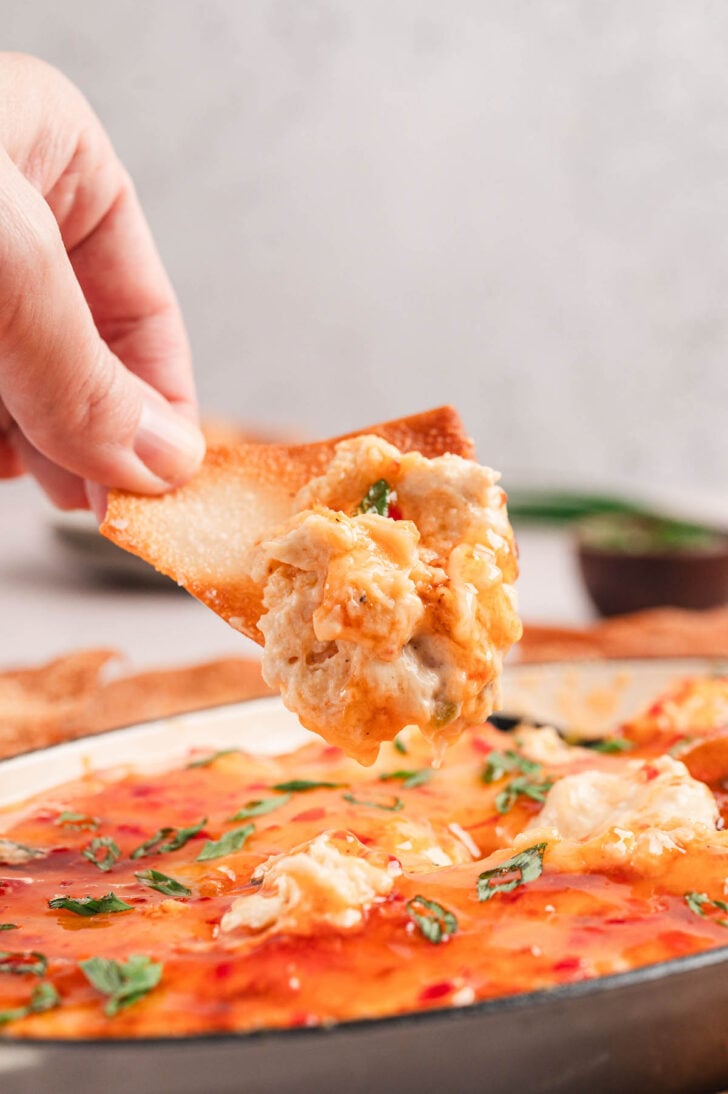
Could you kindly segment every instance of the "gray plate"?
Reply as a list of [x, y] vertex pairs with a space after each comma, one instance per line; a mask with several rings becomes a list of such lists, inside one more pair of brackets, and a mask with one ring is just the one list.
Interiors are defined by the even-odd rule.
[[[653, 1092], [714, 1092], [728, 1085], [728, 947], [621, 974], [465, 1007], [313, 1029], [147, 1041], [81, 1042], [5, 1040], [0, 1046], [0, 1091], [4, 1094], [98, 1091], [104, 1094], [202, 1094], [208, 1092], [258, 1094], [359, 1091], [514, 1093]], [[89, 757], [97, 766], [108, 766], [144, 746], [145, 766], [172, 761], [194, 743], [216, 748], [235, 742], [256, 751], [277, 752], [296, 744], [302, 734], [276, 700], [264, 700], [107, 734], [92, 740], [65, 745], [0, 764], [0, 805], [20, 796], [79, 773]], [[589, 708], [589, 689], [602, 690], [619, 673], [621, 704], [608, 720], [632, 712], [670, 679], [716, 666], [696, 661], [510, 669], [504, 706], [519, 705], [534, 687], [557, 714], [565, 679], [570, 683], [567, 705], [573, 710], [574, 694], [583, 694]]]

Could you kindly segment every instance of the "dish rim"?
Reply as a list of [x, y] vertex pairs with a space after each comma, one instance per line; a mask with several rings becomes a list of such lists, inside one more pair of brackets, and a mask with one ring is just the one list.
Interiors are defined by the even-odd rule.
[[[728, 946], [722, 946], [649, 964], [625, 971], [483, 1000], [462, 1006], [446, 1006], [375, 1017], [326, 1022], [304, 1027], [266, 1027], [257, 1029], [146, 1037], [52, 1038], [19, 1037], [6, 1032], [0, 1035], [0, 1053], [6, 1044], [18, 1049], [72, 1050], [91, 1046], [108, 1050], [159, 1046], [254, 1043], [269, 1039], [286, 1041], [334, 1034], [341, 1032], [356, 1036], [375, 1029], [403, 1027], [429, 1021], [454, 1021], [467, 1016], [472, 1018], [572, 1001], [581, 997], [616, 991], [701, 970], [728, 961]], [[728, 657], [645, 656], [614, 659], [567, 660], [563, 659], [507, 665], [507, 674], [558, 668], [568, 670], [595, 667], [624, 671], [631, 666], [695, 666], [696, 671], [728, 672]], [[259, 703], [280, 702], [280, 696], [266, 696], [223, 704], [119, 727], [86, 737], [56, 743], [0, 760], [0, 772], [14, 762], [43, 752], [51, 755], [70, 746], [76, 747], [113, 734], [122, 735], [130, 730], [163, 725], [177, 720]]]

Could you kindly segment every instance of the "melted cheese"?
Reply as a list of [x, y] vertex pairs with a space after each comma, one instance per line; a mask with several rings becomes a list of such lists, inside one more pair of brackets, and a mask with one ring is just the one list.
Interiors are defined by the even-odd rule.
[[[264, 613], [259, 624], [265, 639], [263, 673], [269, 685], [280, 688], [286, 705], [297, 712], [303, 723], [366, 764], [375, 761], [381, 740], [391, 739], [406, 725], [416, 725], [437, 744], [455, 739], [465, 726], [482, 721], [496, 706], [503, 654], [521, 634], [513, 586], [517, 570], [503, 493], [492, 470], [452, 455], [429, 460], [417, 453], [404, 454], [377, 437], [362, 437], [341, 443], [326, 474], [308, 484], [296, 497], [294, 515], [276, 534], [253, 549], [249, 562], [252, 579], [264, 585]], [[370, 486], [382, 478], [393, 488], [402, 520], [356, 510]]]
[[363, 844], [352, 833], [325, 833], [288, 853], [271, 857], [254, 872], [252, 880], [261, 884], [259, 891], [235, 900], [221, 920], [221, 929], [226, 932], [242, 929], [255, 933], [269, 928], [292, 933], [309, 933], [322, 924], [345, 930], [360, 926], [368, 906], [392, 892], [393, 874], [402, 872], [395, 860], [383, 866], [380, 856], [369, 856]]
[[541, 726], [537, 727], [525, 725], [518, 727], [515, 739], [521, 754], [527, 759], [536, 763], [558, 766], [570, 766], [590, 756], [589, 751], [577, 746], [570, 745], [561, 737], [556, 729], [550, 726]]
[[629, 863], [630, 867], [648, 874], [659, 868], [661, 857], [668, 852], [680, 852], [693, 840], [708, 840], [715, 835], [719, 812], [714, 796], [706, 785], [691, 777], [685, 765], [666, 755], [651, 761], [628, 761], [620, 771], [613, 773], [597, 770], [589, 770], [561, 778], [550, 790], [540, 815], [532, 821], [525, 835], [532, 839], [534, 830], [551, 843], [555, 835], [562, 843], [561, 848], [554, 846], [552, 862], [570, 870], [577, 861], [581, 870], [599, 870], [613, 864]]

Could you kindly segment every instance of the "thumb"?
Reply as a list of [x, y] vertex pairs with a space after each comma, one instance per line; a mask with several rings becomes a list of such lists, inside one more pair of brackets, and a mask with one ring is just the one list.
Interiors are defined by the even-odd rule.
[[200, 431], [149, 385], [125, 368], [100, 337], [65, 250], [58, 227], [44, 200], [6, 158], [0, 161], [0, 398], [25, 438], [48, 459], [80, 477], [107, 486], [154, 494], [190, 477], [204, 456], [204, 442]]

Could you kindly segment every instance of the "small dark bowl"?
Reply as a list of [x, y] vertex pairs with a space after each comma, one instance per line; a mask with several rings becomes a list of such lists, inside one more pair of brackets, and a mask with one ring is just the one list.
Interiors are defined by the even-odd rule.
[[655, 517], [618, 514], [585, 519], [577, 527], [577, 552], [580, 571], [591, 600], [601, 615], [608, 616], [633, 612], [655, 607], [668, 606], [691, 609], [707, 609], [728, 603], [728, 533]]

